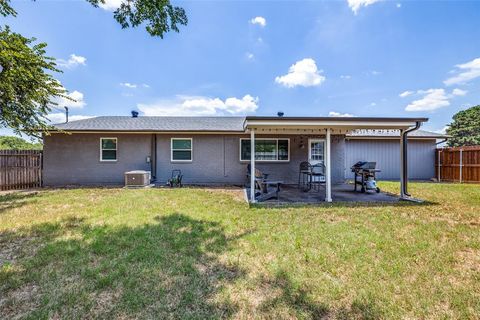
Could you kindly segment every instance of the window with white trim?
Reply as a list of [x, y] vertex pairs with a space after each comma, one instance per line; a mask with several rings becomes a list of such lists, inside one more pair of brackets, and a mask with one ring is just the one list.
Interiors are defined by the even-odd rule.
[[192, 161], [193, 148], [192, 147], [192, 138], [172, 138], [171, 141], [171, 161]]
[[100, 161], [117, 161], [117, 138], [100, 138]]
[[[255, 139], [255, 161], [282, 161], [286, 162], [289, 161], [289, 139], [264, 138], [262, 139]], [[240, 161], [250, 161], [251, 153], [251, 140], [242, 138], [240, 141]]]

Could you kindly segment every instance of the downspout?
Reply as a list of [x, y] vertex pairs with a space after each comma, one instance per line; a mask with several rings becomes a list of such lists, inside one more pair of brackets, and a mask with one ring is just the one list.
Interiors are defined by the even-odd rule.
[[410, 128], [404, 131], [402, 131], [402, 138], [401, 136], [402, 142], [402, 166], [403, 164], [402, 173], [401, 194], [402, 198], [406, 196], [409, 197], [411, 196], [408, 192], [408, 141], [407, 143], [408, 137], [408, 133], [415, 131], [419, 129], [421, 125], [421, 122], [417, 121], [415, 127]]
[[152, 134], [151, 143], [151, 160], [150, 158], [151, 164], [151, 169], [152, 181], [155, 182], [157, 177], [157, 136], [156, 134]]

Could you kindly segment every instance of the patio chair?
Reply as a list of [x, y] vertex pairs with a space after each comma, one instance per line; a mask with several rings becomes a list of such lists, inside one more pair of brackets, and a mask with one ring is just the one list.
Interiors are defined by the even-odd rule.
[[298, 186], [299, 190], [302, 186], [304, 190], [305, 189], [305, 185], [308, 183], [309, 179], [309, 174], [311, 171], [311, 169], [312, 165], [307, 161], [305, 161], [300, 163], [299, 168], [298, 182]]
[[[255, 189], [255, 197], [257, 201], [264, 201], [273, 198], [277, 198], [278, 200], [278, 195], [280, 191], [280, 187], [283, 182], [279, 181], [267, 180], [269, 174], [265, 174], [258, 169], [255, 169], [255, 185], [253, 186]], [[247, 170], [247, 177], [250, 182], [251, 172], [251, 167], [248, 163]]]
[[312, 166], [311, 167], [310, 178], [309, 185], [310, 189], [316, 189], [320, 192], [320, 187], [321, 185], [325, 185], [326, 183], [325, 177], [326, 169], [325, 165], [321, 163], [319, 163]]
[[176, 170], [172, 170], [171, 178], [168, 180], [167, 184], [171, 187], [182, 187], [182, 180], [183, 176], [181, 172], [181, 170], [175, 169]]

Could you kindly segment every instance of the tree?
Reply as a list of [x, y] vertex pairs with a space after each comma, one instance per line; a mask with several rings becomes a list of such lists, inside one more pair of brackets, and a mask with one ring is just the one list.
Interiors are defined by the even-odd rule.
[[[47, 133], [50, 127], [47, 123], [46, 117], [58, 97], [64, 97], [70, 100], [60, 82], [53, 77], [52, 73], [61, 72], [56, 66], [54, 58], [47, 57], [45, 49], [47, 45], [43, 43], [35, 44], [36, 38], [27, 38], [17, 33], [11, 32], [8, 26], [0, 27], [0, 127], [10, 127], [17, 133], [22, 132], [29, 135], [37, 136], [38, 131]], [[169, 0], [127, 0], [122, 2], [120, 6], [114, 13], [114, 17], [123, 28], [136, 27], [145, 23], [147, 32], [151, 35], [163, 38], [164, 34], [170, 31], [179, 32], [178, 25], [186, 25], [188, 20], [184, 9], [171, 5]], [[16, 16], [17, 12], [10, 6], [10, 0], [0, 0], [0, 16]], [[86, 0], [96, 8], [107, 0]]]
[[53, 58], [47, 57], [45, 49], [47, 45], [43, 43], [35, 43], [35, 38], [26, 38], [19, 34], [11, 32], [9, 27], [0, 28], [0, 65], [2, 69], [0, 73], [0, 127], [11, 127], [16, 133], [23, 132], [28, 135], [37, 136], [39, 130], [45, 132], [50, 129], [46, 117], [51, 110], [51, 106], [56, 105], [55, 99], [62, 97], [69, 98], [65, 95], [66, 91], [58, 80], [54, 78], [51, 72], [61, 72], [57, 69]]
[[10, 0], [0, 0], [0, 15], [4, 16], [13, 15], [11, 16], [16, 16], [17, 13], [16, 12], [9, 4]]
[[11, 136], [0, 136], [0, 150], [40, 150], [44, 147], [43, 146], [40, 142], [35, 143], [29, 142], [19, 137]]
[[452, 136], [448, 141], [448, 145], [453, 147], [466, 146], [476, 145], [480, 145], [480, 105], [478, 105], [465, 110], [460, 111], [453, 116], [453, 120], [447, 129], [447, 134]]
[[[171, 5], [170, 0], [129, 0], [122, 2], [119, 8], [114, 11], [114, 17], [123, 28], [136, 27], [146, 23], [146, 31], [152, 36], [164, 37], [165, 33], [172, 31], [179, 32], [178, 25], [187, 25], [188, 19], [183, 8]], [[9, 15], [16, 16], [16, 12], [10, 5], [10, 0], [0, 0], [0, 15], [6, 16]], [[105, 4], [106, 0], [85, 0], [97, 7], [102, 4]]]

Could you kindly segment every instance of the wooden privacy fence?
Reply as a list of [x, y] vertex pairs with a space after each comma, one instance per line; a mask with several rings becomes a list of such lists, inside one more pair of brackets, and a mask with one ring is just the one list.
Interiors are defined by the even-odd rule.
[[0, 190], [23, 189], [39, 187], [42, 185], [42, 151], [38, 150], [0, 150]]
[[480, 183], [480, 146], [471, 146], [467, 147], [443, 148], [436, 149], [436, 156], [435, 167], [436, 177], [439, 181], [475, 183]]

